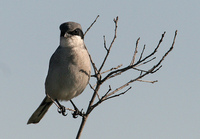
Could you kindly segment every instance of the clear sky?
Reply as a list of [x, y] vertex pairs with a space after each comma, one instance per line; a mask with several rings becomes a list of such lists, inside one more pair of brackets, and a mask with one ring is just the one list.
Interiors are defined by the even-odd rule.
[[[140, 51], [145, 43], [146, 45], [146, 54], [155, 48], [163, 32], [166, 31], [165, 37], [157, 56], [161, 56], [171, 45], [175, 30], [178, 30], [178, 34], [174, 49], [164, 61], [162, 69], [155, 74], [144, 78], [147, 80], [158, 80], [158, 83], [152, 84], [138, 82], [131, 85], [132, 89], [124, 95], [106, 102], [97, 107], [90, 115], [82, 134], [82, 139], [120, 139], [125, 138], [129, 139], [133, 138], [138, 139], [199, 139], [200, 137], [200, 75], [199, 71], [200, 67], [199, 60], [200, 46], [200, 7], [200, 0], [153, 0], [149, 1], [133, 0], [122, 1], [116, 0], [77, 1], [57, 0], [30, 1], [24, 0], [16, 0], [14, 1], [0, 0], [0, 102], [1, 106], [0, 123], [1, 132], [0, 137], [6, 139], [39, 139], [46, 138], [50, 139], [59, 138], [67, 138], [71, 139], [75, 137], [82, 118], [73, 119], [70, 112], [66, 118], [58, 114], [55, 106], [51, 107], [48, 112], [38, 125], [26, 125], [28, 119], [41, 102], [45, 95], [44, 90], [44, 83], [48, 68], [49, 59], [52, 54], [59, 45], [59, 25], [64, 22], [69, 21], [74, 21], [80, 23], [85, 31], [97, 16], [101, 15], [97, 22], [85, 37], [85, 43], [97, 66], [99, 66], [105, 53], [103, 46], [103, 35], [106, 35], [107, 40], [107, 44], [109, 44], [113, 36], [114, 27], [113, 18], [119, 16], [117, 41], [116, 41], [104, 70], [109, 69], [120, 64], [126, 65], [130, 63], [137, 38], [140, 37], [139, 47]], [[124, 75], [124, 76], [106, 84], [100, 91], [101, 96], [107, 91], [109, 83], [114, 88], [130, 80], [136, 73], [132, 71]], [[77, 106], [85, 110], [92, 93], [91, 89], [87, 87], [83, 94], [73, 100]], [[72, 107], [69, 102], [62, 102], [67, 107]]]

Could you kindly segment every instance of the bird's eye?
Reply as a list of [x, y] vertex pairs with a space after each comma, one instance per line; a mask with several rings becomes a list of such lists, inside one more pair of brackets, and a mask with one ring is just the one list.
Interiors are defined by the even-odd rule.
[[69, 34], [74, 35], [79, 35], [79, 30], [76, 29], [76, 30], [69, 32]]
[[74, 35], [80, 36], [83, 40], [84, 37], [84, 35], [82, 31], [83, 30], [78, 29], [74, 29], [76, 30], [69, 32], [69, 34]]
[[77, 29], [73, 31], [74, 36], [75, 35], [79, 35], [79, 31]]

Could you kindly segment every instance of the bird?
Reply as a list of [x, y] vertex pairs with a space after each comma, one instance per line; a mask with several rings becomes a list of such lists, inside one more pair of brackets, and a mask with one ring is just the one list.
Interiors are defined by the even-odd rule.
[[84, 36], [81, 25], [78, 23], [69, 21], [71, 22], [65, 22], [61, 24], [59, 28], [60, 30], [60, 44], [51, 57], [49, 63], [49, 67], [47, 75], [45, 82], [45, 93], [46, 95], [42, 102], [39, 106], [31, 116], [26, 124], [34, 124], [39, 123], [50, 107], [55, 101], [58, 104], [61, 112], [64, 116], [65, 108], [58, 101], [70, 101], [76, 110], [78, 110], [73, 103], [71, 99], [81, 94], [84, 90], [89, 82], [91, 74], [91, 66], [89, 54], [85, 45], [84, 40]]

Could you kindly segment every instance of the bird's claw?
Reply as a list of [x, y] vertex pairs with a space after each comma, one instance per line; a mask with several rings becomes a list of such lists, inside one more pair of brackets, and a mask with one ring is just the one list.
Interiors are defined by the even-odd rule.
[[77, 118], [79, 116], [77, 115], [83, 116], [85, 114], [82, 112], [83, 110], [82, 108], [80, 112], [78, 109], [74, 109], [76, 110], [72, 113], [73, 117], [73, 118]]
[[68, 112], [67, 114], [66, 111], [65, 107], [61, 105], [62, 106], [57, 109], [58, 113], [62, 114], [63, 116], [67, 116]]

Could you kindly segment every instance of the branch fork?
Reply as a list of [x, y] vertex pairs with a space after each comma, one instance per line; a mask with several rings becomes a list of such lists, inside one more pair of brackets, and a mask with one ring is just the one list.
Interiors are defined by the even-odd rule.
[[[177, 30], [176, 29], [172, 44], [168, 51], [166, 51], [164, 55], [160, 58], [156, 64], [151, 65], [149, 69], [143, 69], [139, 68], [140, 66], [149, 64], [156, 59], [155, 55], [160, 47], [161, 43], [162, 43], [165, 36], [166, 32], [163, 33], [157, 45], [153, 51], [149, 54], [145, 56], [144, 55], [146, 45], [144, 45], [142, 50], [139, 55], [138, 60], [136, 60], [138, 52], [139, 42], [140, 38], [137, 39], [136, 44], [130, 64], [126, 66], [122, 67], [122, 64], [119, 65], [108, 70], [102, 71], [103, 68], [108, 58], [115, 41], [117, 37], [118, 19], [118, 15], [117, 17], [113, 19], [114, 23], [114, 35], [112, 40], [109, 46], [107, 46], [106, 39], [105, 35], [104, 37], [103, 35], [104, 47], [105, 51], [106, 49], [106, 53], [104, 58], [99, 68], [98, 69], [92, 59], [92, 58], [88, 51], [88, 53], [94, 71], [94, 75], [90, 76], [95, 78], [97, 83], [93, 83], [96, 85], [93, 85], [89, 84], [90, 88], [92, 89], [93, 93], [86, 111], [84, 114], [80, 115], [82, 117], [82, 121], [77, 134], [76, 139], [79, 139], [83, 130], [84, 126], [89, 115], [92, 111], [95, 108], [100, 104], [105, 101], [109, 100], [109, 99], [118, 97], [127, 93], [132, 87], [127, 87], [134, 82], [138, 82], [153, 83], [151, 84], [158, 82], [157, 80], [149, 81], [141, 79], [150, 74], [153, 74], [160, 70], [162, 66], [162, 63], [169, 53], [173, 50], [177, 34]], [[108, 90], [103, 94], [105, 95], [100, 95], [99, 90], [106, 81], [111, 79], [117, 76], [121, 76], [124, 73], [129, 70], [133, 70], [139, 73], [136, 77], [130, 80], [118, 87], [114, 89], [111, 88], [111, 85], [108, 86]], [[86, 31], [84, 35], [88, 32], [97, 20], [99, 18], [99, 14], [96, 18]], [[74, 110], [68, 108], [67, 110], [74, 111]], [[126, 89], [123, 92], [122, 89]], [[96, 102], [95, 101], [96, 98], [98, 98]], [[104, 77], [101, 75], [104, 74]], [[119, 93], [117, 92], [122, 91]]]

